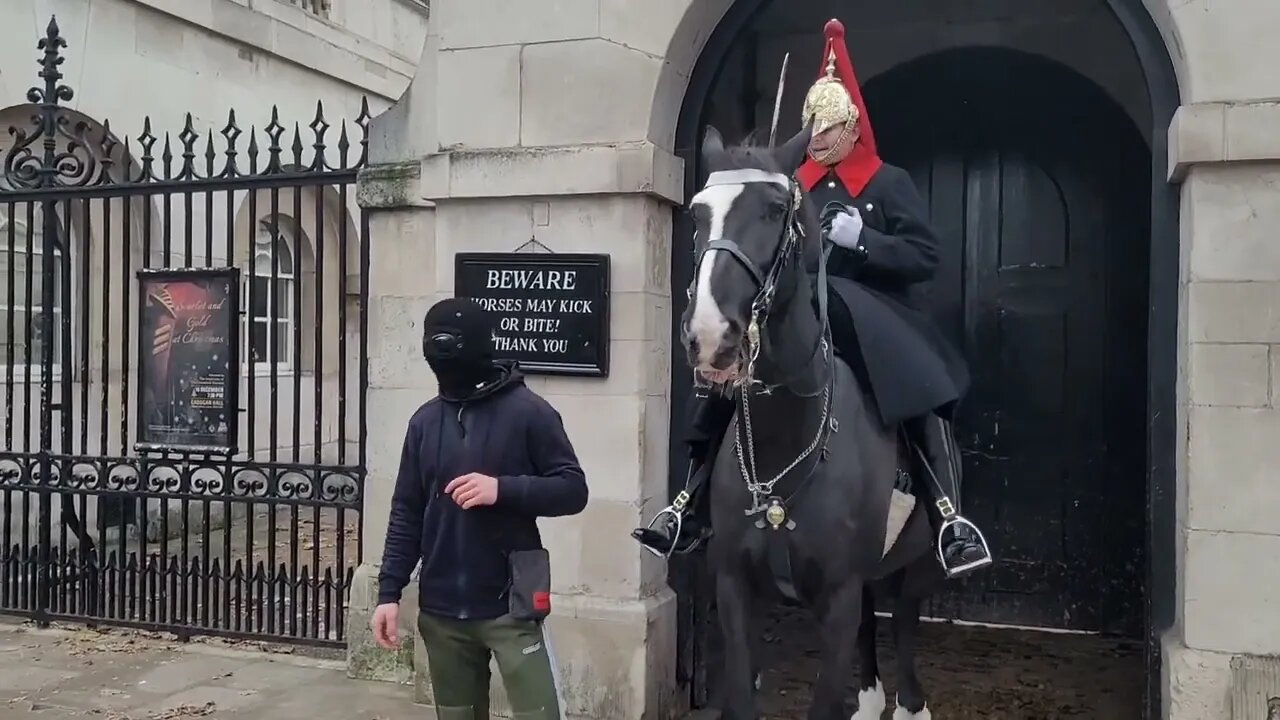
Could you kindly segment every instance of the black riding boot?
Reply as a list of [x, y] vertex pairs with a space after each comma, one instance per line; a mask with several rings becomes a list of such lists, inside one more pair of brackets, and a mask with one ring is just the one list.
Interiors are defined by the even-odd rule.
[[949, 578], [956, 578], [990, 564], [992, 560], [989, 549], [981, 533], [973, 523], [960, 515], [959, 503], [961, 479], [961, 462], [950, 424], [938, 416], [932, 414], [922, 419], [923, 450], [928, 464], [924, 471], [925, 486], [931, 490], [934, 502], [930, 514], [938, 534], [938, 552], [941, 563]]
[[705, 455], [692, 458], [688, 486], [694, 489], [682, 491], [669, 507], [660, 512], [654, 519], [650, 527], [633, 529], [632, 536], [653, 553], [662, 556], [689, 553], [701, 547], [712, 535], [709, 514], [709, 491], [711, 463]]
[[724, 396], [695, 393], [691, 398], [688, 410], [689, 432], [686, 439], [690, 452], [690, 471], [685, 489], [650, 522], [650, 526], [633, 530], [632, 536], [648, 549], [661, 556], [690, 552], [702, 546], [711, 536], [709, 489], [713, 461], [735, 412], [735, 405], [732, 399]]

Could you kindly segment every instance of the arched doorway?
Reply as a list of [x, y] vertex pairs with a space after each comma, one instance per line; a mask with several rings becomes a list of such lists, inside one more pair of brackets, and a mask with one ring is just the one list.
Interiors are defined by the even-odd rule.
[[[850, 46], [866, 88], [870, 112], [888, 159], [909, 168], [954, 242], [939, 295], [954, 332], [985, 352], [967, 412], [969, 482], [967, 504], [1004, 544], [996, 552], [1009, 561], [934, 604], [934, 615], [1136, 635], [1147, 641], [1145, 707], [1159, 709], [1159, 634], [1169, 626], [1173, 605], [1173, 418], [1176, 371], [1177, 196], [1165, 182], [1165, 133], [1178, 98], [1168, 53], [1140, 0], [1097, 0], [1091, 20], [1112, 43], [1099, 54], [1097, 36], [1086, 41], [1095, 64], [1043, 60], [1022, 19], [1051, 4], [1037, 0], [968, 36], [915, 17], [917, 31], [947, 38], [926, 49], [885, 41], [872, 53]], [[720, 22], [694, 68], [675, 137], [690, 193], [702, 180], [696, 152], [701, 130], [710, 121], [734, 133], [767, 123], [781, 52], [792, 51], [792, 71], [783, 108], [782, 134], [795, 127], [794, 110], [816, 68], [822, 20], [837, 15], [869, 32], [863, 11], [879, 5], [868, 0], [849, 5], [816, 0], [784, 8], [764, 0], [738, 0]], [[708, 698], [707, 657], [714, 657], [714, 611], [698, 589], [697, 560], [672, 564], [672, 584], [681, 594], [681, 679], [689, 682], [695, 704]], [[688, 388], [687, 368], [673, 366], [672, 458], [684, 457], [679, 426]], [[676, 213], [671, 287], [684, 287], [691, 271], [684, 220]], [[1099, 67], [1113, 70], [1122, 63], [1137, 83], [1100, 83]], [[682, 293], [672, 293], [673, 341], [683, 303]], [[1090, 399], [1122, 409], [1117, 418], [1087, 406]], [[672, 463], [672, 486], [684, 483], [684, 464]], [[1086, 601], [1071, 589], [1083, 586], [1095, 591]]]
[[974, 382], [956, 425], [965, 458], [965, 511], [986, 528], [999, 562], [934, 602], [930, 616], [1140, 636], [1143, 620], [1144, 472], [1145, 299], [1149, 225], [1149, 149], [1125, 111], [1091, 81], [1061, 65], [1030, 54], [999, 48], [964, 48], [927, 55], [880, 74], [866, 84], [866, 97], [886, 161], [908, 168], [930, 206], [931, 218], [946, 246], [934, 296], [939, 319], [968, 357]]

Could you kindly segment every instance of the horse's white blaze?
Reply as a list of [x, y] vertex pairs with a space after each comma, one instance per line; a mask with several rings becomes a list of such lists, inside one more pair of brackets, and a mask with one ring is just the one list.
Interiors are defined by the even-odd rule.
[[913, 713], [900, 706], [896, 708], [893, 716], [893, 720], [932, 720], [931, 712], [926, 704], [918, 713]]
[[858, 703], [858, 710], [851, 716], [850, 720], [879, 720], [887, 706], [886, 698], [882, 682], [878, 677], [874, 688], [865, 688], [859, 691], [857, 699]]
[[[712, 276], [719, 251], [710, 250], [703, 256], [696, 281], [693, 303], [693, 311], [690, 317], [688, 331], [697, 342], [699, 351], [698, 360], [700, 366], [709, 367], [713, 358], [723, 343], [729, 324], [712, 293]], [[722, 239], [726, 220], [734, 202], [745, 190], [744, 184], [725, 184], [706, 187], [694, 196], [691, 204], [705, 206], [710, 212], [707, 242]]]

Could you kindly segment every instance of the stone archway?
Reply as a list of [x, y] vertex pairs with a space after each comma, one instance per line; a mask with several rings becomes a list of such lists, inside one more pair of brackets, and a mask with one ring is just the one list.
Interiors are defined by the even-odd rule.
[[[673, 0], [655, 20], [654, 38], [669, 38], [663, 56], [665, 61], [656, 81], [647, 138], [663, 149], [681, 148], [678, 135], [679, 115], [686, 98], [710, 81], [715, 72], [715, 65], [706, 61], [712, 56], [720, 57], [734, 38], [770, 0]], [[1109, 0], [1110, 5], [1128, 32], [1143, 60], [1147, 77], [1169, 87], [1186, 102], [1197, 101], [1200, 88], [1193, 85], [1187, 59], [1206, 40], [1199, 38], [1189, 49], [1168, 0]]]
[[[1130, 92], [1130, 114], [1141, 120], [1143, 133], [1151, 141], [1151, 245], [1150, 311], [1147, 344], [1152, 350], [1148, 365], [1147, 408], [1147, 506], [1149, 510], [1146, 546], [1149, 611], [1146, 618], [1148, 645], [1148, 707], [1158, 711], [1161, 702], [1159, 640], [1173, 622], [1176, 606], [1174, 468], [1177, 429], [1173, 421], [1177, 382], [1178, 242], [1178, 208], [1176, 192], [1167, 182], [1166, 133], [1178, 104], [1178, 88], [1172, 60], [1161, 37], [1177, 37], [1169, 14], [1152, 16], [1138, 0], [1109, 0], [1110, 7], [1136, 53], [1140, 71], [1135, 92]], [[701, 128], [707, 121], [705, 101], [736, 40], [770, 4], [764, 0], [747, 0], [735, 3], [707, 3], [689, 11], [677, 25], [666, 68], [657, 83], [650, 138], [661, 144], [669, 135], [676, 154], [684, 160], [685, 191], [697, 186], [696, 149]], [[685, 368], [673, 365], [671, 458], [683, 457], [678, 416], [688, 384]], [[674, 217], [671, 287], [682, 287], [687, 281], [687, 252], [682, 252], [683, 216]], [[796, 106], [807, 85], [808, 58], [794, 56], [783, 109]], [[690, 619], [696, 624], [701, 604], [685, 597], [680, 613], [686, 638]], [[672, 343], [677, 343], [676, 330], [682, 299], [672, 292]], [[684, 482], [683, 463], [671, 463], [672, 491]], [[676, 105], [682, 109], [674, 129], [663, 112]], [[689, 586], [677, 565], [672, 586]], [[699, 47], [695, 60], [684, 66], [689, 47]], [[769, 68], [777, 68], [781, 50], [770, 57]], [[763, 121], [758, 112], [754, 118], [756, 128]], [[794, 5], [788, 12], [802, 13]], [[671, 97], [682, 92], [678, 103]]]

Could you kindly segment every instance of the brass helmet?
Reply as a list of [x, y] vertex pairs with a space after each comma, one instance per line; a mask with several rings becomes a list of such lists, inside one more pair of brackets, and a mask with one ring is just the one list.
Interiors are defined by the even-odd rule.
[[834, 49], [829, 50], [824, 75], [817, 80], [807, 93], [804, 101], [802, 113], [802, 125], [812, 124], [812, 134], [817, 135], [833, 127], [856, 123], [859, 118], [860, 113], [849, 92], [836, 74], [836, 55]]
[[[831, 19], [824, 27], [825, 43], [817, 79], [806, 94], [802, 112], [802, 121], [815, 135], [838, 127], [841, 137], [820, 154], [815, 154], [811, 145], [805, 160], [797, 170], [795, 175], [805, 190], [811, 190], [834, 170], [847, 192], [856, 197], [883, 164], [879, 157], [871, 122], [846, 45], [844, 26], [838, 19]], [[856, 131], [857, 138], [851, 146], [848, 141]]]

